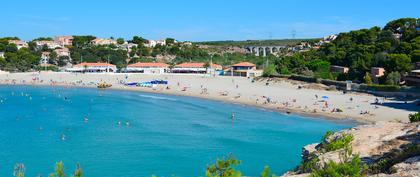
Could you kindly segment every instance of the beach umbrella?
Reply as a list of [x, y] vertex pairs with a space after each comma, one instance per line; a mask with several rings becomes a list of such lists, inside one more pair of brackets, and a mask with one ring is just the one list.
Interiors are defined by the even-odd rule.
[[323, 96], [320, 98], [325, 99], [329, 99], [329, 97], [327, 96]]

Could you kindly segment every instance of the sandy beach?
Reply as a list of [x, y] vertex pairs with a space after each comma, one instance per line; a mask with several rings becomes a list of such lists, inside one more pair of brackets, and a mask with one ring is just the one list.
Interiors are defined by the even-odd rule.
[[[254, 80], [250, 78], [240, 77], [232, 77], [201, 75], [175, 74], [153, 75], [139, 74], [111, 73], [91, 74], [46, 72], [36, 73], [16, 73], [10, 74], [6, 73], [0, 74], [0, 84], [9, 85], [19, 84], [28, 85], [41, 85], [91, 87], [96, 87], [96, 84], [105, 82], [112, 85], [111, 89], [118, 89], [134, 91], [139, 91], [197, 97], [201, 98], [241, 104], [276, 110], [283, 112], [303, 114], [318, 117], [338, 119], [353, 119], [362, 122], [393, 121], [397, 121], [408, 122], [408, 114], [415, 112], [416, 106], [411, 102], [398, 101], [391, 98], [384, 98], [362, 93], [348, 93], [344, 94], [340, 91], [328, 91], [324, 89], [316, 89], [314, 84], [297, 83], [282, 79], [275, 79], [267, 81], [267, 79]], [[124, 83], [135, 82], [144, 82], [153, 80], [160, 79], [169, 81], [168, 85], [158, 85], [152, 88], [148, 87], [133, 87], [124, 85]]]

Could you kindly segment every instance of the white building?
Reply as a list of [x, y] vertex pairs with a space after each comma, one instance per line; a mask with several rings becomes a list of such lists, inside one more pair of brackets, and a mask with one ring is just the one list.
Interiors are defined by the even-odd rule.
[[118, 48], [122, 49], [123, 50], [128, 50], [126, 51], [131, 52], [131, 50], [133, 47], [137, 47], [139, 45], [137, 44], [125, 42], [124, 44], [118, 44]]
[[67, 68], [66, 71], [69, 72], [85, 72], [93, 73], [112, 72], [116, 72], [117, 69], [115, 65], [107, 63], [90, 63], [85, 62], [75, 65], [71, 68]]
[[19, 50], [20, 49], [24, 47], [27, 48], [28, 48], [28, 44], [24, 41], [18, 40], [10, 40], [7, 42], [15, 44]]
[[50, 56], [50, 52], [42, 52], [41, 55], [41, 59], [39, 63], [42, 64], [48, 64], [49, 62]]
[[62, 56], [66, 56], [70, 58], [70, 50], [68, 48], [62, 47], [64, 48], [58, 48], [53, 51], [56, 52], [56, 53], [58, 57]]
[[148, 40], [148, 43], [143, 44], [147, 47], [152, 48], [156, 46], [157, 45], [165, 46], [166, 44], [166, 40]]
[[0, 58], [5, 58], [5, 54], [4, 56], [5, 53], [4, 52], [0, 52]]
[[37, 41], [35, 42], [37, 49], [42, 49], [42, 47], [46, 45], [49, 49], [53, 49], [61, 47], [61, 45], [60, 45], [54, 41], [50, 41], [45, 40], [41, 41]]
[[205, 63], [180, 63], [182, 64], [175, 65], [173, 69], [172, 70], [173, 73], [198, 73], [202, 74], [209, 73], [214, 73], [215, 71], [222, 70], [222, 66], [217, 64], [213, 64], [209, 67], [206, 68]]
[[169, 72], [169, 65], [164, 63], [156, 63], [148, 62], [150, 63], [145, 63], [137, 62], [139, 63], [132, 64], [127, 66], [126, 71], [129, 72], [134, 72], [150, 74], [162, 74], [168, 72]]
[[91, 44], [96, 45], [109, 45], [113, 44], [116, 45], [117, 43], [117, 41], [112, 39], [98, 38], [97, 38], [93, 40], [92, 39]]
[[54, 38], [54, 42], [64, 47], [65, 46], [72, 45], [73, 40], [73, 36], [57, 36]]

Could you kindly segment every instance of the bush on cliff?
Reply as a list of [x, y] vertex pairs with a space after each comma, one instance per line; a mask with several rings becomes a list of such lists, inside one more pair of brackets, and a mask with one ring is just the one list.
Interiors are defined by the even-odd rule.
[[416, 112], [418, 113], [410, 114], [409, 117], [410, 122], [419, 122], [420, 120], [420, 112]]
[[[348, 147], [353, 139], [353, 135], [349, 134], [343, 134], [332, 139], [331, 138], [331, 137], [333, 134], [333, 133], [329, 131], [327, 132], [326, 132], [322, 139], [321, 148], [324, 152], [328, 152], [333, 151], [344, 148]], [[329, 140], [330, 138], [331, 140]]]
[[353, 158], [346, 162], [340, 163], [338, 163], [331, 161], [325, 164], [323, 168], [316, 170], [313, 171], [310, 175], [310, 177], [327, 177], [325, 176], [332, 177], [350, 176], [353, 177], [361, 177], [363, 173], [363, 166], [362, 166], [360, 158], [358, 156], [354, 156]]

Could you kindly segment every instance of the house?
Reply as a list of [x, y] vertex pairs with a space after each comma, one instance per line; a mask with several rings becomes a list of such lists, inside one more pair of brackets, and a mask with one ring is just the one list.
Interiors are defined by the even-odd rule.
[[332, 65], [330, 67], [330, 71], [332, 72], [343, 73], [347, 73], [349, 72], [349, 68], [347, 67]]
[[217, 64], [212, 64], [208, 67], [205, 67], [206, 63], [193, 63], [185, 62], [187, 63], [182, 63], [174, 66], [174, 67], [172, 70], [173, 73], [198, 73], [202, 74], [209, 73], [213, 73], [211, 72], [222, 70], [222, 66]]
[[131, 52], [131, 50], [133, 47], [137, 47], [139, 45], [137, 44], [125, 42], [124, 44], [118, 44], [118, 48], [124, 50], [128, 50], [126, 51]]
[[62, 48], [58, 48], [53, 51], [56, 52], [56, 53], [58, 57], [63, 56], [69, 57], [70, 59], [70, 50], [68, 48], [64, 47]]
[[148, 40], [148, 43], [143, 44], [147, 47], [152, 48], [156, 46], [156, 45], [160, 45], [162, 46], [166, 45], [166, 40]]
[[418, 70], [412, 70], [409, 74], [409, 75], [404, 78], [404, 79], [406, 83], [406, 85], [411, 86], [413, 86], [420, 87], [420, 69], [416, 69]]
[[107, 63], [103, 63], [97, 62], [99, 63], [92, 63], [85, 62], [75, 65], [71, 68], [67, 68], [66, 71], [69, 72], [82, 72], [82, 73], [86, 72], [93, 73], [112, 72], [116, 72], [117, 69], [115, 65]]
[[225, 75], [230, 76], [234, 76], [251, 77], [257, 77], [262, 75], [262, 71], [256, 69], [256, 65], [252, 63], [248, 62], [241, 62], [231, 66], [227, 69], [225, 71]]
[[65, 46], [73, 45], [72, 44], [73, 40], [73, 36], [57, 36], [54, 38], [54, 42], [64, 47]]
[[49, 62], [50, 56], [50, 52], [42, 52], [41, 55], [41, 59], [39, 63], [42, 64], [48, 64]]
[[169, 66], [170, 65], [163, 63], [159, 63], [147, 62], [145, 63], [139, 62], [137, 63], [128, 65], [126, 69], [127, 72], [135, 72], [149, 74], [162, 74], [170, 71]]
[[26, 49], [28, 46], [29, 45], [25, 42], [20, 40], [10, 40], [7, 42], [12, 43], [16, 45], [18, 49], [25, 47]]
[[93, 45], [109, 45], [113, 44], [116, 45], [117, 43], [117, 41], [112, 39], [98, 38], [97, 38], [91, 41], [92, 46]]
[[378, 67], [372, 67], [371, 69], [371, 73], [372, 77], [378, 78], [379, 77], [384, 76], [385, 70], [384, 68]]
[[0, 52], [0, 58], [5, 58], [5, 54], [4, 56], [5, 53], [4, 52]]
[[43, 41], [37, 41], [35, 42], [36, 46], [37, 49], [39, 49], [37, 50], [42, 49], [43, 46], [47, 46], [49, 50], [50, 49], [53, 49], [61, 47], [59, 44], [53, 41], [41, 40]]

